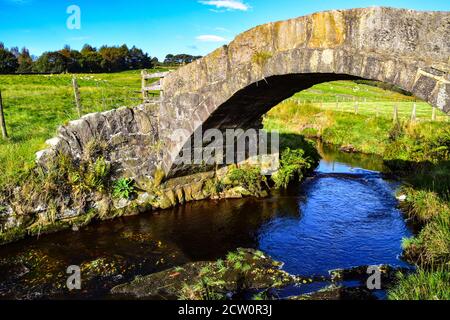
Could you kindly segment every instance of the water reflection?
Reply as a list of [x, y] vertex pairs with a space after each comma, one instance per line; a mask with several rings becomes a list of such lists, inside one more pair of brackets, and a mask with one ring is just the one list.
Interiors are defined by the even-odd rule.
[[[190, 203], [180, 207], [155, 214], [147, 214], [94, 224], [79, 232], [64, 232], [24, 241], [0, 248], [0, 271], [6, 275], [10, 270], [5, 261], [11, 261], [29, 252], [38, 252], [45, 255], [49, 283], [64, 274], [67, 266], [101, 258], [114, 258], [133, 266], [116, 281], [122, 282], [139, 274], [145, 274], [162, 270], [191, 261], [214, 260], [225, 257], [226, 253], [239, 247], [258, 248], [279, 260], [285, 262], [284, 268], [290, 272], [304, 275], [323, 274], [331, 269], [369, 264], [386, 264], [404, 265], [397, 257], [401, 252], [401, 238], [411, 235], [397, 209], [394, 194], [396, 183], [383, 180], [378, 171], [384, 170], [380, 158], [357, 155], [343, 154], [327, 147], [321, 146], [322, 161], [314, 176], [301, 185], [296, 185], [267, 199], [247, 199]], [[31, 272], [12, 281], [0, 283], [0, 297], [19, 297], [30, 288], [29, 284], [41, 276], [38, 272]], [[81, 297], [105, 297], [109, 289], [118, 282], [110, 282], [81, 293]]]

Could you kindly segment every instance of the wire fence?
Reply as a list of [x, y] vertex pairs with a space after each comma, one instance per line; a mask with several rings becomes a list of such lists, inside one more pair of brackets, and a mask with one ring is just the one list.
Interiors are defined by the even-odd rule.
[[[77, 108], [72, 79], [73, 75], [64, 74], [60, 75], [0, 76], [0, 88], [3, 99], [3, 108], [9, 140], [0, 141], [2, 145], [13, 143], [24, 143], [31, 140], [39, 140], [44, 141], [54, 135], [57, 127], [70, 121], [79, 119], [80, 113]], [[96, 112], [101, 112], [125, 106], [134, 106], [142, 103], [141, 80], [140, 73], [90, 75], [76, 75], [76, 82], [79, 89], [79, 99], [81, 106], [81, 115]], [[157, 91], [152, 94], [158, 96]]]
[[409, 101], [399, 101], [384, 99], [359, 99], [347, 97], [337, 97], [333, 99], [329, 97], [325, 98], [305, 99], [294, 97], [289, 99], [300, 105], [312, 105], [323, 110], [356, 114], [372, 117], [382, 117], [394, 120], [407, 120], [420, 122], [421, 121], [427, 121], [450, 122], [450, 116], [425, 102], [412, 99]]
[[[47, 79], [41, 83], [25, 83], [21, 89], [18, 85], [7, 86], [3, 85], [0, 78], [0, 88], [3, 94], [3, 101], [6, 109], [10, 112], [22, 112], [27, 110], [32, 111], [38, 109], [50, 109], [63, 112], [72, 117], [77, 114], [73, 85], [71, 81], [72, 77], [54, 76], [43, 76]], [[109, 110], [124, 106], [133, 106], [142, 103], [140, 84], [140, 77], [136, 75], [135, 83], [121, 85], [115, 82], [94, 78], [93, 76], [77, 77], [77, 83], [79, 87], [80, 98], [83, 109], [83, 114]], [[158, 95], [156, 92], [152, 95]]]

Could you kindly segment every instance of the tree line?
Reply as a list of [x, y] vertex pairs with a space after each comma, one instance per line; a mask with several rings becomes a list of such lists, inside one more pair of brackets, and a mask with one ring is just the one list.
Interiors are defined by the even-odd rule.
[[37, 57], [32, 56], [27, 48], [20, 50], [16, 47], [8, 49], [0, 41], [0, 74], [11, 74], [18, 73], [22, 74], [33, 73], [104, 73], [117, 72], [129, 70], [146, 69], [158, 66], [175, 66], [189, 63], [201, 57], [199, 56], [192, 56], [187, 54], [167, 55], [164, 62], [159, 62], [156, 57], [151, 57], [141, 49], [134, 46], [129, 49], [127, 45], [117, 46], [103, 46], [98, 49], [88, 44], [84, 45], [81, 51], [75, 50], [67, 46], [58, 51], [51, 51], [43, 53], [41, 56]]
[[187, 54], [179, 54], [175, 55], [171, 54], [168, 54], [165, 59], [162, 65], [169, 66], [173, 65], [174, 66], [182, 65], [190, 63], [198, 59], [202, 58], [202, 56], [194, 56]]

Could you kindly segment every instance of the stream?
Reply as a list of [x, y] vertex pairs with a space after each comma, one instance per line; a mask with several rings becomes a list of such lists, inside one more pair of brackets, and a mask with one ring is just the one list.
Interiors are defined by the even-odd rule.
[[[0, 247], [0, 299], [105, 299], [114, 298], [108, 293], [113, 286], [132, 280], [136, 276], [160, 271], [192, 261], [215, 260], [240, 247], [259, 249], [284, 264], [283, 269], [289, 273], [310, 276], [328, 275], [328, 271], [333, 269], [385, 264], [401, 267], [409, 266], [400, 259], [402, 238], [412, 235], [397, 207], [395, 192], [400, 183], [383, 177], [383, 162], [379, 157], [343, 153], [331, 147], [320, 146], [322, 160], [314, 174], [301, 184], [295, 184], [285, 191], [273, 193], [271, 197], [264, 199], [246, 199], [194, 202], [169, 210], [93, 224], [77, 232], [67, 231], [26, 240]], [[67, 278], [66, 269], [72, 265], [80, 266], [82, 273], [82, 289], [69, 292], [65, 286]], [[310, 292], [325, 287], [329, 283], [315, 283], [310, 285], [285, 289], [281, 296], [297, 295]], [[378, 297], [383, 298], [385, 293], [380, 292]], [[351, 287], [355, 283], [343, 283]]]

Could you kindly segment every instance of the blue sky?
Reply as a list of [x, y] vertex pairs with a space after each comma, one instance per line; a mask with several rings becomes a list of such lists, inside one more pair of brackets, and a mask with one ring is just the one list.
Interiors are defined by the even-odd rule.
[[[89, 43], [97, 47], [103, 44], [114, 45], [126, 44], [130, 46], [135, 45], [145, 50], [152, 56], [156, 56], [161, 59], [168, 53], [187, 53], [195, 55], [204, 55], [216, 48], [230, 41], [238, 34], [257, 25], [272, 21], [282, 20], [324, 10], [358, 7], [367, 7], [376, 5], [407, 8], [419, 10], [450, 10], [450, 0], [386, 0], [382, 1], [374, 0], [343, 1], [322, 0], [142, 0], [57, 0], [0, 0], [0, 40], [7, 46], [28, 47], [32, 54], [38, 55], [45, 51], [61, 49], [65, 44], [80, 50], [84, 43]], [[77, 5], [81, 11], [81, 30], [71, 30], [67, 28], [66, 22], [69, 17], [65, 10], [72, 5]]]

